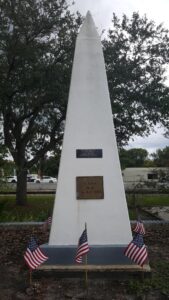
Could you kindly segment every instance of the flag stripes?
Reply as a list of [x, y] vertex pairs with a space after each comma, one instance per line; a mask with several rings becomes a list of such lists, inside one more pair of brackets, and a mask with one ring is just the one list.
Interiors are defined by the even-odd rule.
[[131, 242], [125, 252], [125, 256], [126, 256], [141, 266], [143, 266], [144, 263], [147, 258], [147, 252], [146, 247], [145, 245], [140, 248], [135, 245], [134, 246]]
[[41, 264], [47, 260], [48, 258], [49, 257], [45, 256], [37, 244], [34, 238], [32, 237], [28, 245], [28, 246], [24, 255], [24, 259], [27, 264], [31, 270], [35, 269], [36, 268]]
[[48, 226], [50, 226], [52, 222], [52, 217], [48, 217], [45, 221], [42, 228], [43, 228], [44, 231], [47, 231]]
[[52, 217], [48, 217], [48, 219], [46, 221], [47, 224], [51, 225], [52, 221]]
[[135, 228], [132, 230], [136, 233], [139, 233], [143, 235], [145, 235], [145, 230], [144, 225], [141, 221], [137, 221]]
[[141, 266], [143, 266], [145, 262], [148, 257], [147, 249], [145, 245], [144, 246], [143, 238], [142, 234], [138, 234], [140, 233], [136, 234], [132, 241], [129, 244], [126, 248], [124, 252], [125, 257], [126, 256], [136, 263]]
[[82, 234], [80, 238], [79, 239], [78, 247], [76, 255], [75, 260], [77, 263], [82, 263], [82, 257], [89, 252], [89, 247], [87, 239], [87, 230], [85, 229]]
[[82, 256], [89, 252], [89, 247], [87, 242], [85, 243], [84, 243], [80, 246], [79, 247], [77, 251], [76, 258], [76, 262], [81, 263], [82, 261]]

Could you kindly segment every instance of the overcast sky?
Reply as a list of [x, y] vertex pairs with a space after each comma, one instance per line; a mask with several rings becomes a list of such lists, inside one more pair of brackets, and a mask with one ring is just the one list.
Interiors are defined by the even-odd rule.
[[[163, 23], [163, 26], [169, 29], [169, 0], [75, 0], [74, 11], [78, 10], [82, 15], [86, 15], [87, 11], [90, 10], [96, 25], [96, 26], [100, 35], [103, 29], [108, 30], [111, 26], [111, 22], [113, 11], [120, 19], [124, 13], [130, 18], [133, 12], [138, 12], [142, 17], [145, 13], [149, 19], [154, 20], [156, 24]], [[154, 133], [146, 138], [142, 138], [138, 137], [129, 143], [129, 147], [141, 147], [147, 149], [150, 153], [153, 152], [157, 149], [162, 148], [169, 145], [169, 140], [163, 137], [163, 129], [157, 129], [158, 133]]]
[[91, 12], [99, 32], [101, 33], [102, 29], [110, 28], [112, 16], [113, 12], [120, 17], [125, 13], [129, 18], [133, 12], [138, 12], [142, 15], [146, 14], [148, 18], [153, 20], [157, 23], [162, 23], [169, 28], [169, 0], [75, 0], [74, 11], [79, 10], [82, 15], [86, 14], [89, 9]]

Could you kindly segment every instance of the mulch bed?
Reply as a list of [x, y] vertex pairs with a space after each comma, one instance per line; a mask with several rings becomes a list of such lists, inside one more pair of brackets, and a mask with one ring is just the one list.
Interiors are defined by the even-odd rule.
[[39, 245], [48, 242], [49, 231], [45, 232], [44, 231], [41, 226], [10, 227], [0, 226], [0, 265], [1, 269], [0, 276], [0, 299], [7, 300], [25, 300], [30, 299], [35, 300], [37, 299], [44, 300], [84, 299], [97, 300], [102, 299], [107, 300], [111, 299], [126, 300], [142, 299], [147, 300], [160, 299], [169, 299], [169, 287], [167, 290], [167, 281], [169, 283], [169, 224], [154, 224], [152, 225], [146, 225], [146, 230], [145, 243], [148, 247], [150, 263], [152, 270], [152, 276], [153, 280], [149, 279], [142, 280], [141, 278], [139, 283], [137, 279], [121, 281], [123, 280], [113, 280], [110, 278], [91, 278], [89, 273], [88, 288], [86, 289], [83, 278], [59, 278], [54, 275], [49, 277], [44, 274], [38, 278], [34, 277], [32, 287], [29, 283], [29, 272], [23, 261], [23, 255], [31, 234], [34, 234], [38, 239]]

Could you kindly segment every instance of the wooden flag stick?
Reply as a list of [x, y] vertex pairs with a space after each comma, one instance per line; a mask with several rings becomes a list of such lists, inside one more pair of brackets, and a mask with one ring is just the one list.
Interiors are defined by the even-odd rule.
[[[88, 286], [88, 275], [87, 264], [88, 262], [87, 257], [87, 253], [85, 256], [85, 263], [86, 267], [85, 272], [85, 285], [87, 289]], [[85, 228], [87, 232], [87, 224], [85, 221]]]
[[30, 286], [32, 286], [32, 270], [30, 268], [29, 273], [29, 278]]
[[88, 286], [88, 276], [87, 263], [87, 255], [86, 253], [85, 260], [86, 267], [85, 272], [85, 283], [87, 289]]

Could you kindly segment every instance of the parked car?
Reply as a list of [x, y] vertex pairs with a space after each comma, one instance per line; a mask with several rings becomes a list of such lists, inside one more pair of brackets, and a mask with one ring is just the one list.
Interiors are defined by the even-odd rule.
[[7, 177], [6, 178], [6, 182], [11, 183], [17, 183], [17, 177], [15, 176], [9, 176]]
[[57, 179], [53, 177], [49, 176], [43, 176], [43, 178], [40, 178], [38, 175], [34, 174], [29, 174], [27, 177], [27, 182], [42, 183], [56, 183], [57, 181]]
[[40, 182], [40, 179], [38, 175], [36, 174], [28, 174], [27, 177], [27, 182]]
[[39, 179], [35, 182], [46, 183], [56, 183], [57, 181], [57, 179], [53, 177], [47, 176], [43, 176], [43, 178], [41, 179]]
[[44, 177], [35, 179], [35, 182], [40, 183], [53, 183], [57, 182], [57, 179], [55, 177], [47, 176], [42, 176]]

